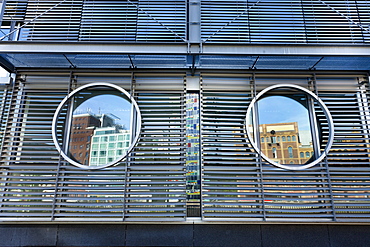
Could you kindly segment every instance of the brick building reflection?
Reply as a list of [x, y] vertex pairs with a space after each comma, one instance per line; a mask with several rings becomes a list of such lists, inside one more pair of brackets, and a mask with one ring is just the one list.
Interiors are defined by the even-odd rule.
[[75, 160], [84, 165], [88, 165], [90, 153], [91, 141], [94, 131], [96, 127], [100, 127], [101, 123], [100, 119], [92, 114], [87, 113], [85, 114], [73, 115], [72, 126], [69, 145], [69, 151]]
[[299, 130], [297, 122], [290, 122], [288, 123], [262, 124], [260, 126], [261, 151], [268, 157], [275, 162], [282, 164], [305, 164], [313, 155], [313, 148], [311, 138], [311, 134], [309, 130]]
[[73, 115], [72, 126], [69, 144], [69, 152], [73, 159], [84, 165], [102, 165], [111, 162], [124, 154], [129, 148], [131, 135], [130, 131], [125, 129], [125, 126], [115, 124], [115, 120], [120, 119], [112, 114], [105, 114], [95, 115], [88, 113], [83, 114]]

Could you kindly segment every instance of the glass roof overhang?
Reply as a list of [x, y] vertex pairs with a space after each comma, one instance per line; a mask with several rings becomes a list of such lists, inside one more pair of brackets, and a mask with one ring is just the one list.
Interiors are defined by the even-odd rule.
[[0, 42], [0, 64], [9, 71], [17, 69], [66, 69], [70, 68], [87, 69], [130, 69], [134, 68], [143, 69], [203, 69], [248, 70], [252, 69], [257, 70], [355, 70], [370, 71], [370, 45], [278, 45], [274, 44], [264, 45], [242, 45], [234, 44], [230, 45], [218, 44], [177, 44], [139, 43], [128, 44], [110, 43], [97, 43], [71, 42], [67, 43], [41, 42]]

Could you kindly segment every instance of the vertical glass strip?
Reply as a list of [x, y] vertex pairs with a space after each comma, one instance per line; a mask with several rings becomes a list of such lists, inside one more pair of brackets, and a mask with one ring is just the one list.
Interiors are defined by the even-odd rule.
[[200, 217], [200, 130], [199, 107], [199, 94], [195, 93], [187, 93], [186, 96], [186, 146], [187, 144], [186, 153], [186, 184], [187, 200], [188, 204], [187, 209], [188, 209], [187, 216], [190, 217]]

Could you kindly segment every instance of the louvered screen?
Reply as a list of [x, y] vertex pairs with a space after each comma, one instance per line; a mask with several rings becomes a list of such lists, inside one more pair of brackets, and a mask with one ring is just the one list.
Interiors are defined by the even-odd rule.
[[[318, 77], [317, 80], [319, 95], [328, 107], [332, 115], [335, 126], [335, 136], [334, 143], [327, 159], [329, 170], [336, 220], [341, 221], [368, 220], [370, 210], [369, 201], [369, 184], [370, 180], [369, 171], [369, 121], [369, 107], [368, 103], [369, 95], [367, 79], [360, 76], [357, 78], [348, 78], [342, 77], [336, 78]], [[359, 82], [366, 82], [362, 85], [357, 83]]]
[[140, 0], [116, 1], [78, 0], [50, 1], [30, 0], [28, 1], [8, 1], [5, 16], [5, 20], [19, 20], [21, 25], [26, 24], [21, 30], [20, 40], [37, 41], [43, 40], [54, 41], [156, 41], [182, 42], [186, 40], [186, 2], [181, 0], [171, 1], [144, 1]]
[[138, 27], [137, 30], [137, 41], [163, 41], [180, 42], [186, 40], [186, 15], [187, 17], [186, 8], [186, 2], [182, 0], [164, 0], [160, 1], [146, 0], [138, 0], [138, 14], [139, 14], [137, 22]]
[[[45, 219], [49, 220], [52, 216], [53, 204], [53, 199], [56, 193], [57, 171], [59, 155], [54, 146], [51, 137], [51, 124], [53, 115], [56, 108], [59, 103], [65, 95], [69, 81], [68, 75], [44, 78], [35, 76], [27, 80], [28, 83], [35, 83], [34, 88], [19, 81], [24, 80], [18, 77], [14, 86], [9, 107], [9, 117], [7, 122], [5, 131], [6, 135], [4, 139], [1, 156], [2, 186], [1, 190], [2, 195], [1, 218], [6, 218], [14, 220]], [[49, 85], [47, 90], [45, 84]]]
[[4, 136], [5, 138], [6, 122], [7, 120], [9, 115], [9, 111], [11, 96], [10, 98], [12, 91], [12, 87], [9, 85], [1, 85], [0, 88], [0, 142], [1, 144], [0, 145], [3, 146]]
[[[291, 171], [279, 169], [269, 165], [264, 164], [263, 168], [263, 181], [265, 204], [265, 220], [270, 221], [279, 220], [279, 221], [300, 219], [302, 221], [306, 221], [307, 219], [319, 221], [330, 221], [334, 220], [333, 212], [332, 199], [330, 191], [331, 185], [329, 180], [330, 176], [327, 171], [325, 163], [321, 162], [319, 164], [311, 168], [300, 171]], [[256, 88], [258, 92], [267, 87], [276, 84], [285, 83], [298, 85], [309, 89], [309, 76], [305, 75], [297, 76], [293, 78], [277, 77], [271, 75], [269, 76], [258, 76], [256, 79]], [[328, 124], [326, 119], [322, 120], [326, 126], [326, 137], [328, 134], [327, 128]], [[321, 153], [324, 147], [322, 145]]]
[[362, 32], [364, 36], [364, 42], [370, 42], [370, 34], [369, 30], [370, 26], [370, 11], [369, 4], [370, 6], [370, 1], [364, 0], [366, 1], [356, 1], [357, 3], [357, 12], [360, 19], [360, 25], [363, 27]]
[[248, 105], [251, 99], [251, 94], [250, 81], [248, 76], [242, 77], [221, 77], [203, 74], [202, 83], [203, 88], [201, 114], [201, 133], [203, 173], [202, 177], [203, 183], [202, 187], [203, 217], [206, 219], [224, 219], [233, 220], [237, 218], [243, 219], [250, 218], [257, 221], [258, 219], [263, 217], [263, 203], [261, 178], [261, 172], [257, 162], [257, 157], [248, 144], [244, 129], [245, 118]]
[[250, 7], [249, 13], [250, 17], [249, 19], [251, 31], [250, 36], [252, 42], [275, 42], [298, 43], [305, 42], [305, 30], [301, 2], [300, 0], [286, 1], [256, 1], [256, 3]]
[[[153, 74], [93, 73], [57, 73], [53, 74], [35, 72], [19, 74], [14, 85], [3, 86], [1, 102], [1, 131], [3, 139], [1, 153], [1, 204], [0, 221], [11, 221], [182, 221], [186, 219], [186, 205], [188, 201], [186, 191], [186, 166], [187, 140], [184, 80], [185, 75], [180, 73]], [[370, 118], [368, 104], [369, 96], [367, 75], [293, 74], [288, 75], [256, 74], [255, 78], [250, 74], [222, 74], [203, 73], [201, 77], [202, 89], [200, 94], [201, 104], [201, 189], [202, 219], [206, 221], [249, 221], [352, 222], [369, 221], [369, 146]], [[52, 141], [51, 130], [52, 117], [57, 106], [68, 92], [70, 82], [75, 88], [88, 83], [101, 81], [111, 82], [133, 92], [142, 114], [142, 127], [139, 142], [127, 159], [115, 166], [97, 170], [85, 170], [73, 166], [62, 160]], [[289, 171], [267, 164], [250, 145], [245, 133], [245, 114], [255, 89], [259, 92], [269, 86], [281, 83], [297, 84], [318, 93], [329, 109], [333, 117], [335, 129], [334, 143], [327, 158], [314, 167], [300, 171]], [[318, 105], [314, 105], [322, 142], [319, 149], [323, 150], [328, 138], [328, 123]], [[58, 124], [58, 129], [62, 131], [64, 111]]]
[[143, 219], [176, 221], [185, 219], [186, 213], [186, 196], [185, 191], [186, 187], [185, 172], [185, 134], [184, 117], [185, 111], [184, 106], [185, 102], [184, 97], [184, 82], [183, 77], [176, 75], [168, 75], [165, 77], [149, 76], [137, 76], [135, 84], [136, 99], [139, 105], [142, 116], [142, 127], [140, 141], [133, 153], [133, 157], [130, 163], [128, 174], [127, 220], [138, 220]]
[[243, 0], [239, 0], [237, 1], [201, 1], [201, 32], [202, 40], [212, 42], [212, 41], [225, 42], [230, 41], [239, 42], [250, 42], [250, 24], [248, 21], [250, 4]]
[[79, 32], [81, 21], [81, 15], [83, 0], [71, 0], [61, 1], [57, 0], [51, 1], [33, 0], [29, 0], [27, 6], [25, 17], [25, 22], [31, 22], [23, 28], [20, 39], [22, 40], [35, 41], [47, 40], [50, 41], [77, 41], [79, 36]]
[[[201, 1], [200, 11], [201, 21], [201, 40], [205, 42], [276, 43], [362, 43], [369, 42], [370, 6], [370, 1], [339, 1], [305, 0], [276, 1], [270, 0], [239, 0], [235, 1], [217, 0]], [[109, 41], [184, 42], [189, 38], [187, 25], [195, 25], [188, 20], [194, 14], [189, 12], [192, 8], [188, 8], [185, 0], [167, 1], [130, 0], [126, 1], [71, 0], [59, 1], [54, 0], [48, 1], [33, 0], [15, 1], [9, 0], [7, 4], [3, 20], [16, 20], [21, 25], [34, 20], [21, 29], [20, 40], [78, 41]], [[193, 32], [190, 27], [189, 32]]]
[[135, 41], [136, 35], [138, 11], [135, 5], [137, 4], [137, 0], [129, 1], [98, 1], [93, 0], [89, 1], [85, 1], [83, 7], [79, 40], [84, 41], [113, 41], [117, 40], [122, 41]]
[[[300, 171], [292, 171], [280, 169], [270, 165], [263, 161], [259, 164], [257, 155], [249, 146], [243, 135], [243, 123], [246, 108], [250, 99], [251, 92], [250, 77], [239, 78], [211, 77], [204, 75], [203, 82], [202, 119], [203, 179], [203, 216], [205, 220], [249, 220], [256, 221], [260, 220], [273, 221], [361, 221], [369, 217], [367, 200], [369, 163], [368, 151], [368, 108], [367, 101], [368, 95], [366, 86], [362, 100], [360, 104], [359, 87], [356, 76], [321, 77], [317, 79], [317, 86], [319, 94], [327, 105], [333, 116], [335, 128], [335, 141], [328, 157], [314, 167]], [[274, 75], [266, 76], [258, 75], [254, 81], [258, 92], [269, 86], [282, 83], [289, 83], [303, 86], [307, 88], [312, 81], [312, 77], [305, 75], [297, 75], [293, 78], [281, 77]], [[321, 152], [325, 148], [328, 136], [328, 123], [323, 114], [322, 110], [316, 105], [316, 115], [321, 133]], [[228, 85], [227, 90], [223, 85]]]
[[6, 3], [6, 7], [4, 13], [3, 20], [13, 21], [14, 20], [24, 20], [24, 18], [27, 6], [28, 0], [7, 0]]
[[362, 21], [368, 21], [369, 15], [362, 16], [358, 14], [359, 9], [368, 9], [370, 5], [367, 2], [366, 6], [355, 3], [358, 1], [322, 1], [313, 0], [309, 1], [302, 1], [302, 7], [305, 20], [306, 33], [308, 42], [345, 42], [354, 43], [363, 42], [364, 34], [368, 29], [368, 27], [362, 25]]
[[311, 0], [307, 1], [303, 0], [280, 1], [266, 0], [268, 1], [248, 0], [233, 2], [220, 0], [216, 1], [202, 1], [202, 40], [206, 42], [227, 42], [231, 41], [238, 42], [263, 43], [333, 43], [337, 42], [348, 43], [357, 43], [368, 42], [369, 22], [369, 1], [331, 1]]
[[[139, 143], [127, 159], [115, 166], [99, 170], [85, 170], [73, 166], [62, 160], [53, 143], [51, 133], [52, 117], [57, 106], [68, 92], [69, 74], [55, 76], [26, 75], [25, 84], [20, 82], [21, 78], [17, 80], [16, 89], [12, 95], [10, 117], [6, 127], [6, 136], [2, 150], [1, 171], [2, 169], [1, 186], [2, 201], [0, 219], [4, 221], [139, 221], [166, 220], [176, 221], [184, 219], [186, 210], [185, 205], [185, 184], [184, 127], [183, 120], [184, 116], [183, 76], [171, 76], [168, 80], [172, 90], [149, 90], [148, 86], [159, 81], [157, 77], [139, 77], [135, 97], [142, 112], [142, 120], [143, 126]], [[130, 91], [131, 76], [120, 75], [80, 74], [74, 87], [93, 82], [109, 81]], [[59, 132], [63, 127], [64, 111], [58, 123]], [[44, 89], [46, 83], [49, 89]]]

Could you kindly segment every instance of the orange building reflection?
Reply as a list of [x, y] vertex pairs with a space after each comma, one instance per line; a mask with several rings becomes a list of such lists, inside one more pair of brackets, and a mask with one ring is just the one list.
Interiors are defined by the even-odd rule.
[[284, 164], [305, 164], [313, 155], [313, 148], [310, 134], [310, 130], [302, 131], [299, 130], [297, 122], [290, 122], [286, 123], [264, 124], [259, 125], [260, 130], [261, 146], [261, 150], [266, 156], [272, 160], [277, 163]]

